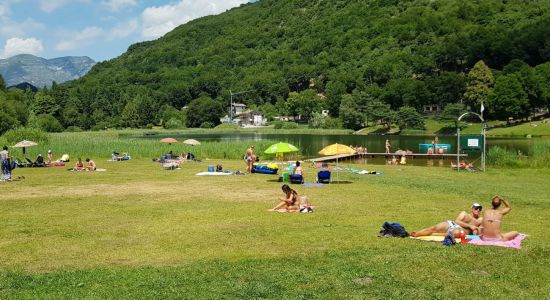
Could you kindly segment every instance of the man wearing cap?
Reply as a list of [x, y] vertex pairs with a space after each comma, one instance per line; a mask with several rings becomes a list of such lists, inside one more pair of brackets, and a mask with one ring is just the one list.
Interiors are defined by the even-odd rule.
[[[484, 219], [481, 228], [482, 228], [481, 239], [487, 241], [508, 241], [513, 239], [520, 234], [516, 231], [507, 232], [503, 234], [501, 231], [501, 225], [504, 215], [508, 214], [512, 209], [511, 205], [504, 199], [497, 195], [492, 198], [492, 208], [487, 210], [484, 214]], [[502, 208], [504, 209], [498, 210], [502, 203], [506, 207]]]
[[475, 203], [471, 207], [471, 212], [467, 213], [464, 211], [460, 212], [456, 219], [453, 221], [450, 220], [436, 224], [436, 225], [428, 227], [418, 231], [413, 231], [410, 235], [414, 237], [434, 235], [445, 235], [449, 231], [453, 231], [454, 237], [459, 237], [462, 230], [466, 234], [480, 234], [480, 230], [479, 227], [481, 226], [483, 219], [481, 216], [482, 205]]

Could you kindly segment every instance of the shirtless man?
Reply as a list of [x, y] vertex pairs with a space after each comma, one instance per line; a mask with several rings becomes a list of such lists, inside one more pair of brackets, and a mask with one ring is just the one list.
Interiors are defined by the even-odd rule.
[[88, 158], [86, 158], [86, 161], [88, 164], [86, 168], [87, 171], [95, 171], [96, 169], [96, 165], [94, 161]]
[[[513, 231], [505, 233], [501, 233], [501, 225], [503, 217], [510, 212], [512, 208], [508, 202], [504, 199], [497, 195], [492, 198], [492, 208], [487, 210], [484, 214], [482, 225], [482, 230], [481, 239], [487, 241], [508, 241], [513, 239], [519, 234], [517, 231]], [[506, 207], [501, 210], [498, 209], [502, 203]]]
[[255, 159], [254, 151], [255, 145], [253, 145], [246, 150], [245, 161], [247, 165], [247, 170], [246, 168], [247, 173], [251, 173]]
[[483, 219], [480, 213], [482, 209], [481, 205], [475, 202], [471, 207], [471, 211], [469, 214], [464, 211], [460, 212], [456, 219], [453, 221], [449, 220], [444, 222], [439, 223], [433, 226], [425, 228], [421, 230], [412, 232], [411, 236], [415, 237], [424, 236], [436, 235], [443, 236], [450, 230], [452, 230], [455, 237], [460, 237], [461, 230], [466, 234], [480, 234], [479, 228], [482, 223]]

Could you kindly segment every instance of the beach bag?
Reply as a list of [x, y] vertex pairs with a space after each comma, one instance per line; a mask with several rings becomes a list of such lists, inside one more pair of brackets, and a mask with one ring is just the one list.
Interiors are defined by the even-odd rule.
[[385, 237], [399, 237], [404, 238], [409, 236], [409, 234], [401, 224], [399, 223], [384, 222], [382, 226], [382, 230], [379, 232], [378, 236], [380, 237], [384, 236]]

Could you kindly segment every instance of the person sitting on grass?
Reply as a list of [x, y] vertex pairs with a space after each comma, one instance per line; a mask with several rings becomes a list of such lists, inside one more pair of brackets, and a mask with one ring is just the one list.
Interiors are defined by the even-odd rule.
[[282, 185], [282, 190], [285, 194], [285, 198], [281, 197], [278, 198], [282, 201], [278, 205], [268, 211], [289, 212], [294, 212], [299, 210], [298, 201], [298, 193], [287, 185], [287, 184]]
[[86, 170], [89, 171], [95, 171], [96, 169], [96, 165], [94, 161], [88, 158], [86, 158], [86, 162], [88, 163], [86, 167]]
[[479, 227], [481, 226], [483, 219], [480, 213], [482, 209], [481, 205], [475, 202], [471, 207], [471, 211], [469, 214], [464, 211], [460, 212], [454, 222], [450, 220], [436, 224], [436, 225], [428, 227], [418, 231], [412, 231], [411, 236], [415, 237], [435, 235], [442, 236], [446, 235], [447, 232], [452, 231], [455, 237], [460, 237], [460, 233], [463, 232], [466, 234], [480, 234], [480, 230]]
[[83, 162], [81, 158], [79, 157], [76, 163], [74, 169], [73, 167], [73, 171], [80, 171], [85, 170]]
[[[495, 195], [492, 200], [492, 208], [487, 210], [484, 214], [482, 225], [482, 230], [481, 239], [485, 241], [507, 241], [512, 240], [520, 234], [516, 231], [513, 231], [502, 234], [501, 230], [502, 220], [504, 216], [509, 213], [512, 209], [511, 205], [504, 199], [497, 195]], [[501, 210], [497, 209], [502, 205], [500, 204], [504, 204], [505, 208]]]

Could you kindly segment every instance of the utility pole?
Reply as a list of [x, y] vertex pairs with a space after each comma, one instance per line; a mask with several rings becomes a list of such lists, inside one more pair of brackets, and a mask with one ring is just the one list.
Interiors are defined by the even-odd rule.
[[230, 119], [231, 125], [233, 122], [233, 96], [236, 95], [247, 93], [252, 91], [254, 90], [250, 90], [233, 93], [231, 90], [229, 90], [230, 94]]

